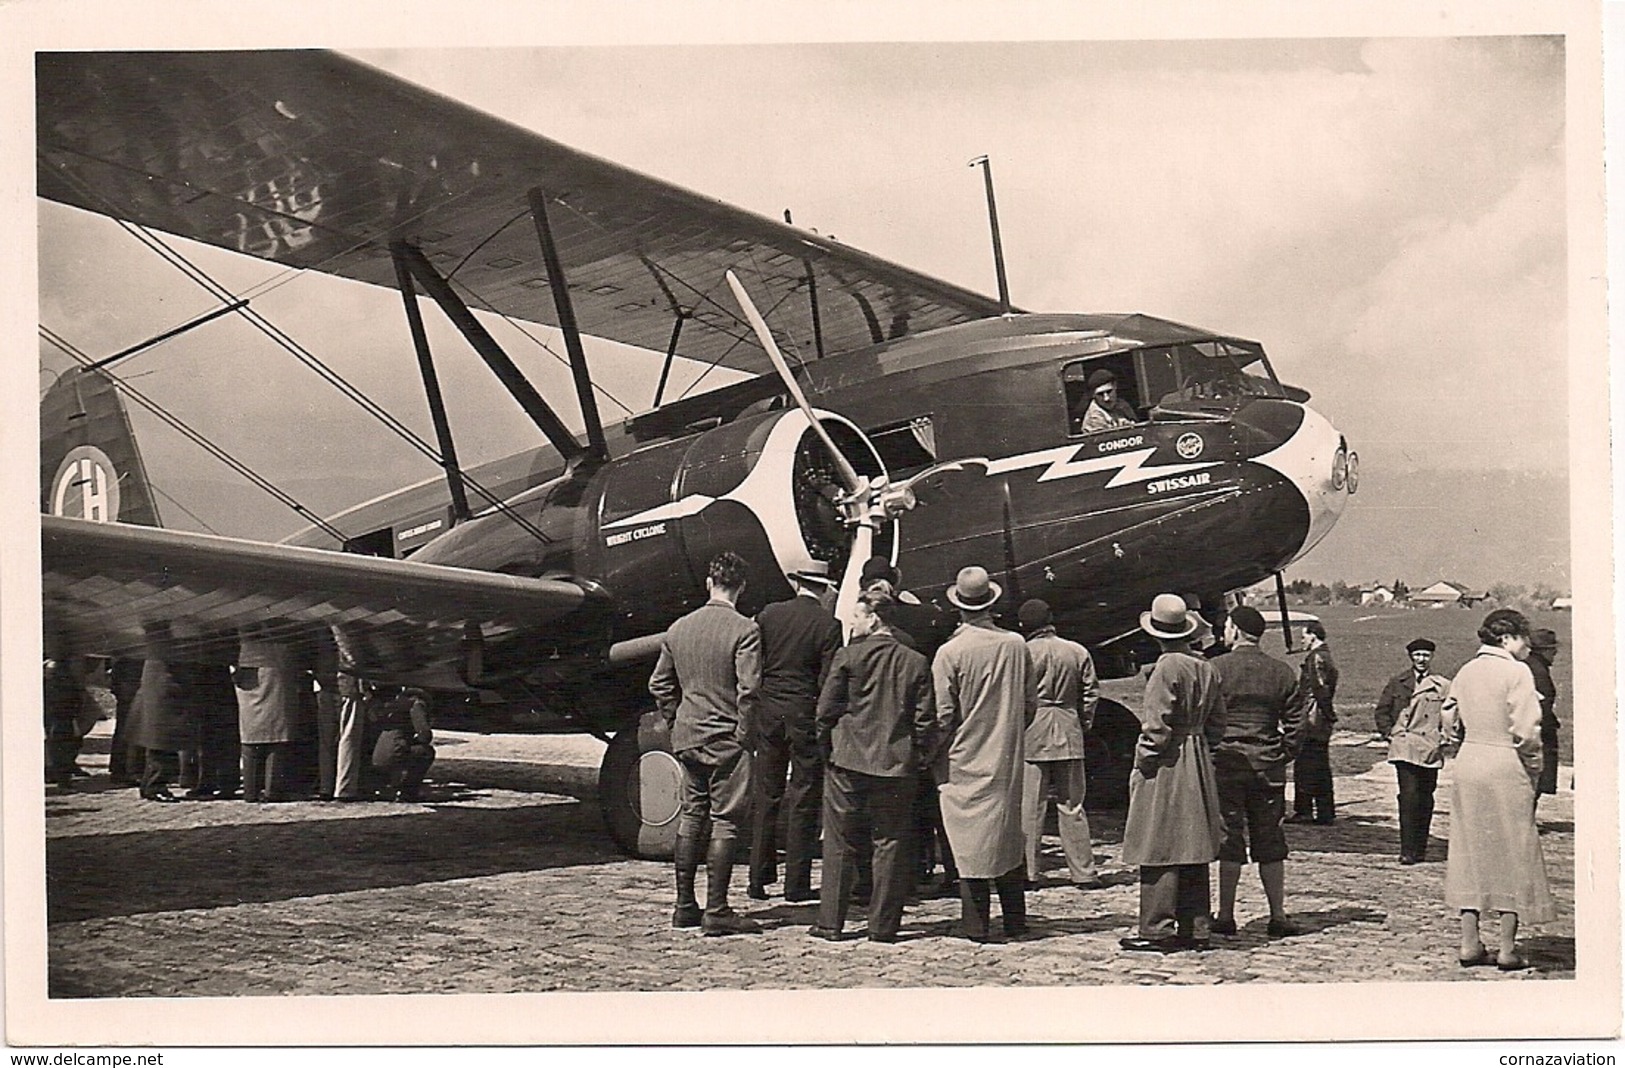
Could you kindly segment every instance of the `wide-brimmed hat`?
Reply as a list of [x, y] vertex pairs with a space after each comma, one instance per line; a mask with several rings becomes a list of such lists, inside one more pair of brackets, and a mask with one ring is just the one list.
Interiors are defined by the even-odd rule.
[[1406, 649], [1408, 653], [1413, 653], [1419, 651], [1425, 651], [1431, 653], [1435, 652], [1437, 647], [1436, 642], [1427, 638], [1418, 638], [1413, 640], [1406, 645]]
[[947, 590], [946, 597], [954, 606], [967, 611], [978, 611], [990, 607], [1002, 594], [1002, 588], [992, 580], [984, 567], [970, 566], [959, 570], [955, 585]]
[[1199, 616], [1189, 611], [1183, 598], [1174, 594], [1159, 594], [1152, 600], [1151, 610], [1140, 614], [1140, 626], [1142, 630], [1154, 637], [1170, 640], [1181, 640], [1192, 636], [1201, 628], [1202, 622]]
[[786, 577], [793, 583], [828, 588], [835, 588], [837, 584], [830, 576], [828, 562], [813, 559], [809, 564], [787, 573]]
[[1555, 651], [1558, 647], [1558, 639], [1555, 631], [1547, 628], [1540, 628], [1532, 631], [1530, 643], [1532, 649], [1543, 651]]

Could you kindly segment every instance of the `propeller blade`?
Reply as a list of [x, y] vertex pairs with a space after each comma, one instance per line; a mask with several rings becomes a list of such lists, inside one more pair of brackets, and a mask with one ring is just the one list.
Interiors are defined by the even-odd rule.
[[870, 523], [866, 521], [859, 524], [855, 529], [846, 567], [838, 592], [835, 609], [835, 616], [842, 624], [843, 636], [849, 639], [856, 601], [860, 594], [862, 568], [872, 554], [873, 537], [874, 531]]
[[747, 319], [788, 391], [830, 453], [848, 493], [855, 494], [869, 491], [868, 483], [860, 477], [847, 459], [836, 446], [832, 438], [816, 416], [791, 372], [766, 323], [741, 283], [732, 271], [727, 270], [725, 277]]

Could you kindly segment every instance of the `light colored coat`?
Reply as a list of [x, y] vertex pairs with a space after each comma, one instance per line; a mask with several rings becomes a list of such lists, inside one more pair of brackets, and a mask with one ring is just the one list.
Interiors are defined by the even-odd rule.
[[1426, 768], [1440, 769], [1444, 764], [1441, 729], [1441, 709], [1449, 693], [1450, 681], [1441, 675], [1427, 673], [1419, 682], [1413, 669], [1407, 669], [1390, 680], [1379, 699], [1375, 717], [1380, 728], [1388, 724], [1389, 762], [1412, 764]]
[[1166, 866], [1209, 863], [1217, 858], [1223, 833], [1211, 749], [1223, 738], [1225, 712], [1219, 673], [1210, 662], [1187, 653], [1167, 652], [1158, 659], [1150, 676], [1139, 716], [1142, 728], [1130, 777], [1130, 798], [1121, 857], [1123, 864]]
[[293, 738], [298, 683], [292, 650], [280, 643], [242, 639], [234, 683], [238, 706], [240, 740], [244, 744], [269, 744], [291, 742]]
[[949, 740], [938, 772], [942, 818], [961, 877], [993, 880], [1023, 864], [1021, 809], [1025, 729], [1037, 710], [1036, 675], [1025, 641], [1018, 635], [998, 628], [990, 619], [962, 625], [937, 653], [933, 665], [938, 731]]
[[1099, 698], [1097, 674], [1090, 655], [1083, 645], [1057, 636], [1053, 627], [1045, 627], [1030, 637], [1027, 646], [1036, 670], [1038, 711], [1026, 731], [1024, 757], [1027, 762], [1081, 759], [1085, 756], [1084, 733], [1091, 728]]
[[176, 752], [195, 749], [199, 746], [201, 737], [198, 707], [192, 684], [192, 665], [148, 659], [143, 664], [140, 685], [133, 703], [133, 715], [130, 738], [133, 745], [157, 751]]

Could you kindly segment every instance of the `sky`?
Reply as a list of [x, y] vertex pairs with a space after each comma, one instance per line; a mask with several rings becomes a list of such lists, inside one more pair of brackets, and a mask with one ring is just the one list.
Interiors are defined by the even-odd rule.
[[[797, 224], [980, 292], [995, 292], [982, 181], [969, 159], [990, 155], [1013, 302], [1027, 310], [1140, 311], [1262, 341], [1280, 378], [1305, 388], [1361, 455], [1363, 486], [1337, 530], [1288, 575], [1316, 578], [1543, 582], [1566, 589], [1568, 448], [1568, 314], [1563, 41], [1549, 37], [641, 47], [364, 51], [357, 58], [585, 150], [773, 218], [791, 208]], [[330, 511], [436, 473], [430, 463], [360, 416], [255, 332], [226, 319], [128, 361], [133, 382], [316, 509]], [[213, 301], [104, 219], [40, 203], [40, 320], [91, 354], [105, 355], [212, 308]], [[429, 435], [398, 294], [317, 275], [291, 275], [254, 307]], [[303, 525], [140, 413], [136, 427], [169, 524], [272, 539]], [[429, 315], [464, 462], [496, 457], [536, 443], [536, 432], [452, 331]], [[660, 358], [605, 346], [593, 350], [600, 381], [635, 410], [647, 407]], [[570, 395], [551, 330], [553, 356], [498, 323], [494, 331], [548, 395]], [[186, 254], [236, 291], [278, 275], [269, 265], [191, 244]], [[65, 361], [42, 346], [41, 388]]]

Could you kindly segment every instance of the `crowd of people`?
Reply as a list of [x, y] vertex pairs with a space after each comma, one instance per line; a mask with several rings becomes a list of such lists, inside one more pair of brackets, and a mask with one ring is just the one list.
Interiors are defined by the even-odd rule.
[[[115, 786], [137, 787], [141, 799], [154, 802], [241, 800], [247, 802], [417, 800], [434, 754], [429, 695], [421, 689], [373, 685], [321, 654], [306, 659], [287, 643], [245, 637], [232, 665], [155, 659], [115, 659], [105, 667], [105, 680], [114, 700], [114, 730], [110, 741], [109, 778]], [[67, 792], [84, 772], [76, 762], [82, 741], [101, 714], [88, 692], [90, 666], [84, 658], [60, 653], [45, 661], [46, 780], [49, 789]]]
[[[764, 901], [777, 876], [782, 825], [786, 902], [818, 901], [811, 937], [842, 941], [852, 906], [867, 908], [866, 936], [872, 942], [895, 943], [909, 900], [956, 893], [963, 938], [989, 942], [994, 898], [1006, 939], [1028, 934], [1025, 894], [1042, 879], [1040, 840], [1052, 799], [1069, 883], [1083, 890], [1099, 887], [1086, 811], [1083, 745], [1099, 699], [1097, 674], [1087, 649], [1058, 635], [1047, 603], [1029, 599], [1018, 608], [1019, 635], [1000, 628], [991, 611], [1004, 592], [982, 567], [965, 567], [947, 592], [956, 622], [903, 589], [897, 569], [882, 557], [866, 563], [846, 643], [833, 616], [834, 584], [822, 566], [788, 575], [798, 595], [749, 619], [736, 609], [748, 568], [737, 555], [723, 551], [709, 563], [706, 603], [669, 629], [649, 684], [684, 772], [672, 924], [708, 935], [750, 934], [762, 927], [727, 904], [736, 846], [748, 833], [748, 896]], [[1322, 623], [1308, 623], [1309, 649], [1299, 670], [1261, 650], [1266, 619], [1250, 605], [1231, 608], [1219, 632], [1180, 595], [1162, 594], [1140, 616], [1140, 628], [1159, 648], [1140, 707], [1121, 860], [1139, 869], [1138, 930], [1119, 939], [1124, 952], [1198, 951], [1238, 932], [1236, 897], [1244, 865], [1256, 864], [1269, 912], [1265, 928], [1272, 939], [1302, 933], [1286, 909], [1287, 824], [1337, 821], [1329, 752], [1338, 672]], [[1556, 791], [1557, 725], [1549, 670], [1557, 638], [1510, 609], [1486, 617], [1477, 654], [1452, 681], [1430, 670], [1436, 643], [1420, 637], [1405, 648], [1411, 664], [1385, 686], [1375, 717], [1399, 790], [1398, 863], [1411, 866], [1425, 857], [1439, 771], [1447, 754], [1458, 753], [1444, 897], [1462, 916], [1461, 965], [1528, 968], [1515, 946], [1518, 924], [1553, 916], [1534, 816], [1539, 793]], [[1479, 938], [1479, 918], [1486, 910], [1500, 915], [1499, 946], [1492, 953]], [[822, 876], [817, 891], [810, 885], [820, 809]], [[703, 907], [695, 888], [699, 866], [708, 867]], [[1287, 770], [1295, 765], [1292, 813], [1287, 811]], [[1220, 866], [1216, 911], [1208, 873]]]
[[[1084, 745], [1100, 696], [1091, 653], [1057, 633], [1049, 604], [1034, 598], [1018, 606], [1019, 634], [1000, 628], [992, 612], [1004, 592], [983, 567], [964, 567], [946, 593], [957, 619], [904, 589], [898, 568], [881, 556], [865, 563], [847, 637], [834, 614], [836, 586], [822, 563], [787, 575], [796, 595], [747, 618], [735, 608], [746, 583], [746, 561], [726, 550], [709, 561], [706, 603], [669, 627], [648, 684], [683, 772], [672, 925], [709, 935], [756, 934], [761, 925], [728, 906], [733, 866], [746, 861], [748, 897], [766, 901], [783, 857], [783, 899], [819, 903], [810, 936], [842, 941], [853, 905], [866, 909], [869, 941], [896, 943], [909, 900], [957, 895], [962, 937], [989, 942], [994, 898], [1005, 938], [1027, 935], [1026, 893], [1042, 884], [1041, 838], [1053, 800], [1067, 883], [1084, 891], [1100, 887], [1087, 813]], [[1119, 942], [1126, 952], [1198, 951], [1238, 932], [1236, 897], [1244, 865], [1257, 865], [1273, 939], [1301, 933], [1286, 909], [1287, 824], [1336, 822], [1329, 751], [1338, 673], [1323, 624], [1308, 623], [1309, 649], [1298, 672], [1259, 648], [1267, 622], [1252, 606], [1230, 608], [1219, 632], [1181, 596], [1163, 593], [1140, 616], [1140, 628], [1159, 649], [1140, 704], [1121, 860], [1138, 868], [1139, 925]], [[112, 661], [105, 676], [116, 706], [109, 775], [150, 801], [417, 800], [434, 752], [429, 696], [420, 689], [373, 685], [345, 668], [331, 650], [306, 659], [285, 642], [244, 637], [232, 666], [152, 659]], [[1436, 642], [1421, 636], [1404, 647], [1409, 664], [1386, 684], [1375, 707], [1376, 745], [1385, 745], [1397, 779], [1400, 865], [1425, 860], [1440, 769], [1455, 754], [1444, 900], [1461, 915], [1461, 966], [1529, 967], [1515, 946], [1519, 924], [1553, 918], [1535, 817], [1539, 796], [1557, 790], [1556, 635], [1507, 608], [1484, 618], [1477, 654], [1450, 680], [1432, 670]], [[72, 790], [82, 738], [100, 712], [87, 699], [86, 662], [52, 645], [44, 668], [45, 761], [48, 789]], [[1486, 947], [1479, 922], [1486, 911], [1499, 915], [1497, 948]], [[1286, 807], [1287, 767], [1295, 766], [1292, 815]], [[703, 907], [695, 887], [701, 865], [707, 870]], [[1216, 911], [1208, 873], [1220, 866]], [[820, 887], [811, 885], [814, 856], [821, 858]]]

